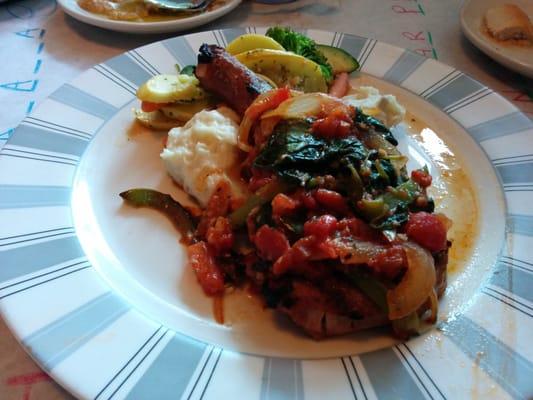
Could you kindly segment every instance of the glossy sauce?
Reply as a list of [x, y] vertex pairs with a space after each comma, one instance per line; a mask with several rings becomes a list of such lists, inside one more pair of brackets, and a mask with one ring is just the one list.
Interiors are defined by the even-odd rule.
[[224, 324], [224, 297], [222, 296], [218, 296], [213, 298], [213, 315], [216, 322], [220, 324]]
[[449, 254], [448, 272], [457, 272], [471, 257], [478, 234], [478, 205], [476, 193], [469, 177], [459, 163], [454, 153], [438, 135], [423, 122], [411, 115], [407, 115], [405, 120], [408, 127], [408, 136], [419, 145], [432, 162], [432, 167], [437, 171], [432, 171], [434, 179], [429, 191], [435, 202], [435, 212], [444, 214], [453, 222], [448, 234], [448, 238], [453, 242]]

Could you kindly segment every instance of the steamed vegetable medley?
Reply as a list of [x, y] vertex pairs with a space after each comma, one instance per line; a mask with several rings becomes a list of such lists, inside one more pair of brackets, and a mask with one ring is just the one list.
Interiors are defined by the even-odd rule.
[[198, 64], [181, 69], [181, 74], [155, 76], [139, 88], [137, 95], [142, 102], [142, 111], [136, 111], [138, 121], [157, 129], [170, 129], [166, 147], [161, 154], [165, 167], [175, 181], [198, 200], [198, 209], [183, 207], [168, 195], [147, 189], [133, 189], [120, 194], [130, 205], [156, 208], [169, 216], [181, 233], [188, 252], [189, 263], [206, 295], [220, 299], [228, 286], [250, 285], [267, 306], [285, 314], [308, 334], [317, 339], [382, 325], [390, 325], [396, 336], [403, 338], [419, 333], [436, 321], [439, 297], [443, 295], [446, 285], [449, 219], [434, 213], [434, 202], [426, 192], [433, 179], [426, 168], [409, 172], [390, 127], [402, 121], [405, 111], [392, 95], [383, 95], [372, 87], [352, 88], [348, 76], [358, 68], [357, 60], [341, 49], [317, 44], [308, 38], [287, 28], [273, 27], [264, 35], [249, 34], [238, 37], [225, 48], [205, 44], [199, 49]]

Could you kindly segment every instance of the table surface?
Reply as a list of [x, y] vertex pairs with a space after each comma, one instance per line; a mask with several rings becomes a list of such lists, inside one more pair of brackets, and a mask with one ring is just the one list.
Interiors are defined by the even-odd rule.
[[[412, 50], [427, 57], [437, 59], [469, 74], [511, 101], [533, 119], [532, 82], [499, 66], [469, 43], [460, 30], [459, 13], [462, 0], [319, 0], [301, 0], [288, 4], [268, 5], [245, 0], [236, 10], [218, 20], [188, 32], [239, 26], [268, 26], [290, 22], [292, 26], [341, 31], [373, 38]], [[55, 0], [12, 0], [0, 5], [0, 107], [3, 111], [0, 121], [0, 149], [23, 118], [53, 91], [86, 69], [109, 58], [145, 44], [171, 37], [177, 34], [136, 35], [113, 32], [87, 25], [68, 16], [59, 9]], [[72, 397], [49, 378], [26, 354], [0, 318], [0, 399], [67, 399]]]

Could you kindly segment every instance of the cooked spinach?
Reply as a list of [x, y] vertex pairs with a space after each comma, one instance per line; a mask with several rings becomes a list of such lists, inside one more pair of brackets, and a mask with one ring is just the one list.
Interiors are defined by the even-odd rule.
[[399, 203], [395, 208], [392, 214], [386, 216], [370, 222], [370, 226], [376, 229], [383, 230], [395, 230], [408, 220], [409, 213], [408, 208], [406, 203]]
[[[319, 182], [326, 174], [334, 177], [333, 189], [345, 196], [356, 214], [376, 229], [385, 230], [394, 230], [407, 221], [410, 211], [419, 211], [420, 207], [416, 205], [416, 199], [425, 191], [415, 182], [400, 175], [388, 155], [384, 156], [380, 150], [367, 148], [356, 136], [328, 139], [316, 136], [311, 131], [312, 121], [286, 121], [279, 124], [252, 164], [255, 168], [273, 171], [283, 182], [305, 186], [308, 191], [318, 187], [323, 187]], [[296, 221], [284, 221], [288, 232], [297, 232], [300, 228]], [[429, 199], [423, 210], [433, 209], [433, 201]]]
[[303, 186], [314, 174], [327, 172], [339, 168], [339, 163], [343, 158], [354, 164], [358, 164], [367, 157], [368, 151], [356, 137], [351, 137], [329, 140], [317, 137], [310, 133], [311, 126], [309, 122], [300, 121], [280, 124], [276, 129], [265, 146], [254, 161], [254, 167], [264, 169], [274, 170], [278, 176], [289, 181], [296, 181]]
[[397, 185], [398, 179], [396, 172], [392, 164], [389, 160], [385, 159], [376, 159], [372, 164], [371, 168], [370, 181], [370, 185], [375, 189], [384, 189], [388, 186], [393, 186], [393, 187]]
[[397, 146], [398, 142], [391, 132], [382, 122], [375, 118], [366, 114], [359, 108], [356, 109], [356, 115], [354, 120], [356, 124], [361, 125], [365, 128], [373, 128], [377, 132], [381, 134], [386, 140], [395, 146]]
[[337, 184], [342, 190], [352, 201], [356, 201], [361, 199], [364, 193], [364, 183], [357, 169], [349, 160], [345, 158], [341, 162], [344, 168], [341, 168], [337, 177]]

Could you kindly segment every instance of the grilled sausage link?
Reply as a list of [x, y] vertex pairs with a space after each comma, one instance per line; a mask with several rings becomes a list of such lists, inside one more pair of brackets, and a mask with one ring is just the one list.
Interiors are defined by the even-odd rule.
[[218, 96], [228, 104], [229, 106], [242, 115], [255, 99], [260, 94], [272, 89], [272, 88], [266, 81], [262, 79], [219, 46], [203, 44], [199, 49], [198, 62], [195, 73], [202, 87]]

